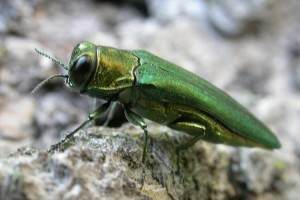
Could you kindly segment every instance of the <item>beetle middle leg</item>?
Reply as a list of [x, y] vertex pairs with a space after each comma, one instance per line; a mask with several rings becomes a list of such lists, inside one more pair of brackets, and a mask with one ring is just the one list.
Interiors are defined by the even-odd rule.
[[112, 102], [107, 102], [98, 107], [95, 111], [90, 114], [87, 119], [83, 122], [75, 129], [71, 132], [65, 135], [62, 140], [61, 140], [57, 143], [51, 146], [49, 150], [47, 151], [49, 152], [53, 151], [57, 149], [67, 140], [72, 137], [75, 133], [86, 125], [90, 122], [96, 119], [104, 113], [109, 107], [111, 103]]
[[147, 156], [148, 150], [148, 134], [147, 125], [141, 116], [138, 115], [130, 110], [126, 108], [125, 109], [125, 115], [129, 122], [130, 122], [135, 125], [140, 126], [144, 131], [144, 146], [143, 150], [142, 163], [145, 164]]
[[148, 134], [147, 125], [144, 121], [142, 117], [137, 114], [126, 108], [125, 109], [125, 115], [129, 122], [130, 122], [135, 125], [140, 126], [144, 131], [144, 145], [143, 150], [142, 163], [144, 164], [143, 167], [143, 174], [141, 178], [141, 183], [142, 187], [144, 186], [145, 172], [145, 165], [147, 157], [148, 151]]

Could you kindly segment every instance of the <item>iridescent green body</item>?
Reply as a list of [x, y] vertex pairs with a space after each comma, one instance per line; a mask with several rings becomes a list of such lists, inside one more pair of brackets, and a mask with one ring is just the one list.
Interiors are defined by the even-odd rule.
[[129, 51], [116, 49], [111, 47], [97, 46], [87, 42], [82, 42], [75, 47], [72, 54], [68, 68], [67, 82], [68, 86], [75, 90], [93, 97], [108, 100], [108, 104], [99, 108], [93, 113], [89, 117], [75, 132], [89, 121], [98, 117], [108, 106], [110, 102], [117, 101], [123, 105], [127, 117], [129, 121], [141, 127], [145, 132], [145, 143], [143, 160], [144, 162], [147, 150], [147, 127], [142, 118], [146, 118], [167, 126], [173, 129], [179, 130], [194, 136], [192, 140], [178, 148], [182, 149], [187, 148], [199, 139], [202, 139], [214, 143], [222, 143], [236, 146], [261, 147], [269, 149], [280, 148], [280, 143], [274, 134], [261, 122], [242, 106], [227, 94], [201, 78], [186, 70], [176, 65], [158, 57], [146, 51], [140, 50]]

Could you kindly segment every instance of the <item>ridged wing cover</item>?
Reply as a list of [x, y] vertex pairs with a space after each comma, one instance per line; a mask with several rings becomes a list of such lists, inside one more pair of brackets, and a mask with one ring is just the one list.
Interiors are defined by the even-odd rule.
[[138, 85], [145, 85], [149, 86], [147, 90], [143, 90], [142, 94], [147, 96], [147, 98], [159, 99], [162, 101], [174, 102], [190, 106], [204, 111], [231, 130], [235, 133], [240, 135], [264, 146], [271, 149], [276, 148], [280, 148], [280, 143], [274, 134], [263, 124], [246, 109], [226, 93], [212, 85], [203, 79], [184, 69], [174, 64], [160, 58], [146, 51], [141, 50], [131, 51], [135, 55], [139, 58], [140, 65], [136, 68], [135, 73]]

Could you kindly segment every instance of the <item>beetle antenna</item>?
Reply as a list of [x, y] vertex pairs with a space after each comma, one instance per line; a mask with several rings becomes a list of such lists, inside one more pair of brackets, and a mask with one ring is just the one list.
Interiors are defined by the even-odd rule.
[[36, 48], [35, 47], [35, 51], [39, 54], [47, 58], [63, 67], [65, 70], [68, 70], [68, 66], [60, 61], [56, 58], [49, 55], [41, 50], [40, 50]]
[[51, 76], [47, 78], [37, 85], [31, 92], [31, 94], [33, 94], [42, 87], [50, 81], [55, 78], [60, 77], [64, 78], [68, 78], [68, 75], [62, 74], [57, 74], [52, 76]]

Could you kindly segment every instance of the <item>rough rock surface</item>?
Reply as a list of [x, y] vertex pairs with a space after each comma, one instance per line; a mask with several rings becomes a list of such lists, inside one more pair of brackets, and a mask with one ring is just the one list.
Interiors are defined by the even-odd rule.
[[125, 125], [121, 128], [116, 129], [110, 128], [90, 128], [81, 130], [69, 141], [65, 143], [60, 151], [50, 154], [31, 147], [24, 147], [8, 157], [1, 159], [0, 166], [1, 199], [142, 199], [227, 199], [237, 197], [246, 198], [250, 195], [265, 196], [271, 199], [281, 199], [276, 196], [282, 193], [284, 189], [280, 183], [284, 180], [285, 168], [283, 161], [277, 153], [254, 149], [235, 149], [208, 144], [204, 142], [199, 142], [188, 150], [180, 154], [180, 169], [178, 173], [177, 158], [175, 151], [175, 146], [188, 139], [185, 135], [163, 127], [159, 128], [155, 125], [150, 126], [151, 136], [148, 161], [144, 167], [141, 162], [143, 143], [143, 132], [132, 125]]

